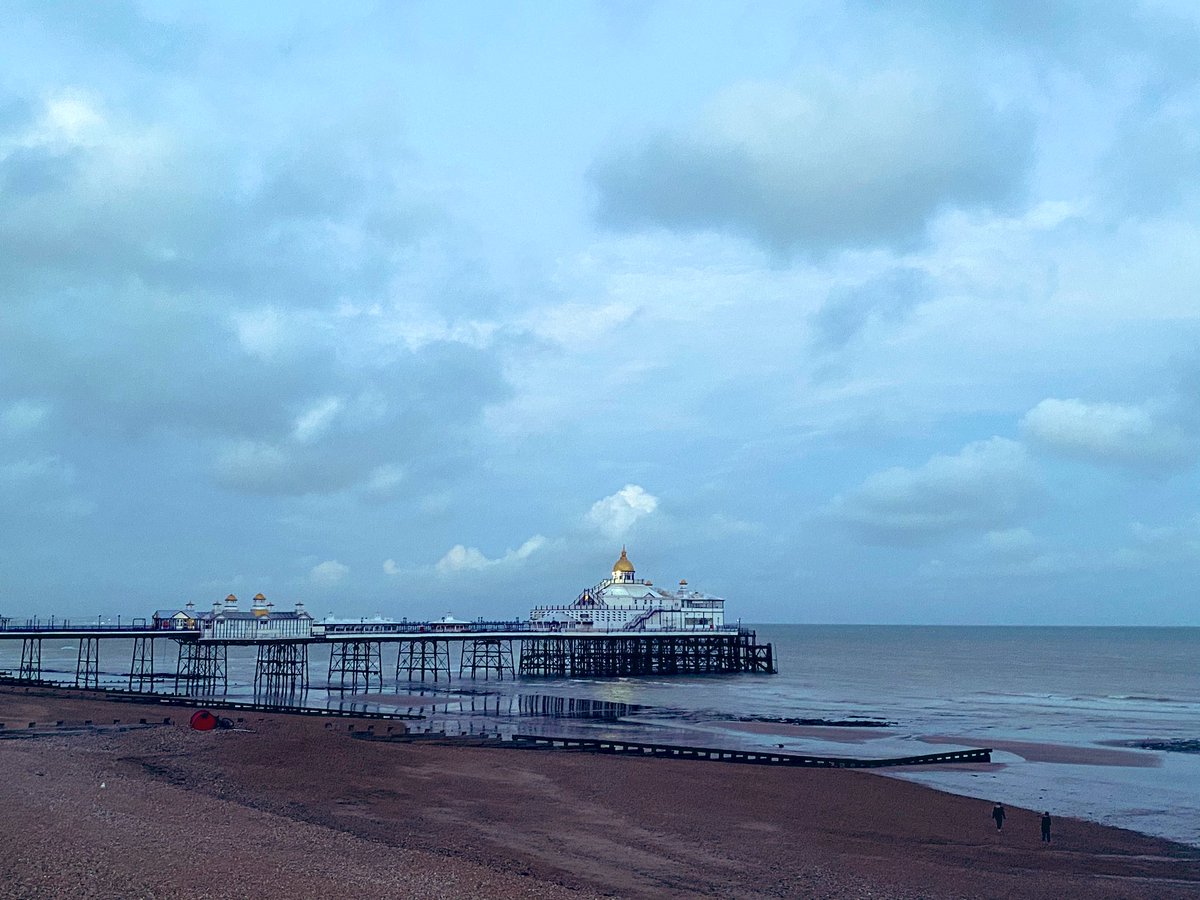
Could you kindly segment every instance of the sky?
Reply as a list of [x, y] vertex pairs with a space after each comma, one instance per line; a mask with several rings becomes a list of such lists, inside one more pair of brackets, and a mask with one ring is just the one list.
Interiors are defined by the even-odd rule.
[[344, 616], [514, 618], [538, 604], [567, 602], [606, 575], [625, 544], [642, 578], [726, 596], [728, 617], [749, 622], [1200, 625], [1200, 7], [1188, 2], [899, 2], [247, 3], [8, 2], [0, 31], [0, 616], [132, 614], [237, 594]]

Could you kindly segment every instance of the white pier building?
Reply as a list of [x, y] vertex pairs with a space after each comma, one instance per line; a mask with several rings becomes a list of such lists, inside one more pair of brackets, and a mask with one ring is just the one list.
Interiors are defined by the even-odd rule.
[[570, 604], [558, 606], [537, 606], [530, 613], [530, 624], [552, 630], [577, 631], [668, 632], [721, 630], [724, 626], [724, 599], [689, 589], [686, 580], [680, 581], [678, 590], [671, 592], [655, 587], [652, 582], [637, 578], [635, 569], [623, 546], [619, 559], [614, 563], [611, 576], [583, 592]]

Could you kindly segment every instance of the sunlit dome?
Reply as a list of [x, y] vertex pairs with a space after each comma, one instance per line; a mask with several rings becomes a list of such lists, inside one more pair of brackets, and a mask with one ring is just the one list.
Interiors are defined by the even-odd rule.
[[634, 567], [626, 555], [626, 550], [623, 546], [620, 557], [614, 564], [612, 569], [614, 572], [631, 573], [635, 571]]

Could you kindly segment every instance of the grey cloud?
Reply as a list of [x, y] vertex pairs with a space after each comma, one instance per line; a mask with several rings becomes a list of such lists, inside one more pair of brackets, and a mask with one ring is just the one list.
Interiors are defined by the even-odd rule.
[[[95, 454], [97, 445], [149, 440], [160, 434], [186, 436], [211, 454], [209, 475], [238, 492], [283, 495], [336, 492], [360, 486], [378, 499], [411, 489], [407, 479], [378, 477], [389, 466], [412, 474], [412, 485], [460, 472], [483, 406], [506, 395], [497, 351], [448, 340], [427, 340], [415, 348], [380, 331], [379, 319], [343, 312], [342, 304], [358, 304], [404, 319], [390, 289], [420, 249], [446, 240], [440, 216], [414, 184], [410, 160], [391, 134], [349, 121], [281, 136], [249, 149], [237, 138], [199, 134], [199, 125], [134, 120], [91, 96], [78, 98], [89, 133], [61, 135], [3, 154], [29, 135], [42, 110], [23, 102], [0, 123], [0, 274], [0, 401], [18, 398], [52, 407], [58, 436]], [[309, 440], [296, 438], [296, 420], [323, 397], [340, 397], [346, 408], [331, 426]], [[239, 323], [263, 310], [277, 310], [279, 334], [264, 348], [245, 341]], [[452, 322], [455, 288], [422, 271], [423, 282], [409, 289], [444, 306]]]
[[1137, 214], [1154, 214], [1200, 199], [1200, 101], [1200, 83], [1194, 83], [1186, 96], [1175, 96], [1162, 103], [1148, 103], [1126, 115], [1116, 141], [1101, 167], [1111, 188], [1105, 198], [1109, 204]]
[[53, 153], [40, 148], [18, 148], [0, 161], [0, 198], [22, 198], [45, 194], [62, 188], [67, 184], [74, 173], [78, 158], [75, 153]]
[[954, 456], [937, 455], [917, 469], [895, 467], [869, 476], [858, 489], [835, 499], [830, 510], [834, 516], [870, 540], [885, 543], [918, 543], [957, 533], [976, 533], [1011, 527], [1019, 522], [1041, 490], [1035, 467], [1021, 444], [996, 436], [989, 440], [969, 444]]
[[1177, 13], [1164, 4], [1134, 4], [1112, 0], [1076, 3], [1069, 0], [1023, 3], [989, 0], [966, 2], [931, 0], [885, 11], [883, 16], [893, 29], [912, 28], [915, 13], [923, 33], [937, 33], [966, 53], [990, 53], [999, 37], [1045, 76], [1059, 78], [1067, 69], [1120, 102], [1111, 146], [1100, 162], [1103, 198], [1120, 212], [1155, 213], [1178, 205], [1186, 196], [1195, 201], [1196, 174], [1200, 169], [1200, 118], [1195, 113], [1200, 92], [1200, 19]]
[[744, 234], [774, 252], [818, 255], [848, 247], [911, 247], [921, 242], [927, 222], [943, 208], [1006, 205], [1020, 193], [1032, 134], [1024, 117], [997, 110], [980, 94], [908, 73], [891, 72], [850, 82], [819, 78], [794, 88], [747, 84], [720, 96], [704, 120], [689, 128], [660, 134], [614, 153], [592, 166], [591, 177], [599, 193], [599, 220], [616, 228], [664, 227], [683, 231], [714, 230]]
[[930, 281], [925, 273], [917, 269], [902, 268], [853, 286], [844, 286], [832, 290], [823, 305], [810, 319], [817, 341], [822, 346], [836, 348], [844, 346], [860, 333], [872, 320], [893, 321], [901, 319], [929, 293]]
[[[312, 434], [300, 433], [293, 427], [260, 441], [238, 436], [225, 441], [217, 456], [215, 473], [219, 483], [250, 493], [282, 495], [336, 492], [360, 485], [365, 493], [381, 498], [422, 490], [430, 481], [461, 470], [465, 451], [471, 444], [473, 427], [484, 405], [504, 399], [508, 391], [495, 354], [450, 343], [437, 343], [407, 354], [382, 368], [358, 372], [354, 378], [344, 377], [342, 382], [368, 394], [329, 406], [328, 425]], [[402, 468], [406, 476], [401, 479], [394, 474]]]
[[[190, 118], [162, 103], [146, 118], [99, 95], [70, 92], [39, 99], [13, 98], [13, 115], [0, 117], [0, 256], [13, 262], [0, 270], [0, 290], [11, 287], [17, 300], [30, 289], [86, 277], [89, 284], [126, 284], [131, 280], [176, 291], [208, 291], [225, 301], [314, 305], [377, 294], [386, 287], [397, 266], [418, 242], [444, 238], [445, 224], [417, 175], [413, 160], [392, 129], [379, 124], [377, 111], [350, 106], [319, 126], [305, 121], [256, 142], [202, 116]], [[73, 105], [85, 123], [56, 129], [44, 122], [56, 103]]]
[[18, 1], [7, 6], [6, 15], [10, 22], [21, 21], [25, 26], [36, 25], [44, 29], [60, 49], [64, 41], [86, 45], [122, 62], [133, 59], [140, 65], [162, 70], [179, 67], [194, 57], [198, 47], [196, 33], [191, 27], [178, 23], [167, 24], [144, 15], [138, 5], [130, 0], [109, 0], [103, 3], [92, 3], [87, 0], [61, 0], [24, 2]]

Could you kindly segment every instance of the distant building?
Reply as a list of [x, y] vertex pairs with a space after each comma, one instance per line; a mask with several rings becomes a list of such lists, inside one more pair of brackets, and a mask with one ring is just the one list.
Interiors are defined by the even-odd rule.
[[223, 600], [215, 602], [211, 611], [198, 613], [190, 601], [183, 610], [161, 609], [154, 612], [153, 619], [155, 629], [199, 630], [201, 639], [216, 640], [239, 640], [273, 638], [306, 638], [312, 635], [312, 616], [305, 610], [302, 602], [297, 603], [294, 610], [276, 611], [263, 594], [259, 593], [253, 599], [250, 611], [238, 610], [238, 598], [232, 593]]
[[195, 630], [199, 621], [193, 603], [189, 602], [184, 609], [161, 609], [154, 611], [152, 618], [154, 628], [168, 630]]
[[460, 633], [468, 631], [470, 627], [470, 623], [465, 621], [456, 619], [448, 613], [440, 619], [430, 623], [430, 630], [434, 632], [445, 633]]

